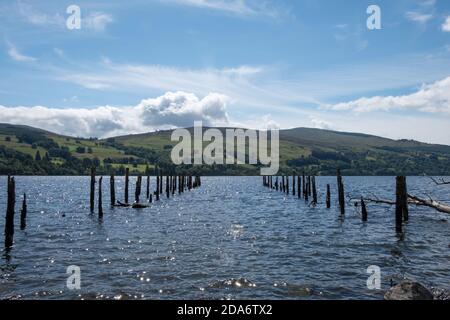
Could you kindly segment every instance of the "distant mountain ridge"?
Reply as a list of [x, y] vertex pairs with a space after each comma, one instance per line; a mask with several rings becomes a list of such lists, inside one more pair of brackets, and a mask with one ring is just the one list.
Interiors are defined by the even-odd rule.
[[[259, 175], [259, 165], [225, 166], [221, 165], [207, 166], [174, 166], [170, 159], [170, 151], [176, 143], [170, 141], [171, 130], [121, 136], [105, 139], [86, 139], [61, 135], [44, 130], [22, 125], [0, 124], [0, 174], [55, 175], [79, 175], [86, 174], [91, 166], [97, 166], [99, 174], [122, 174], [127, 166], [135, 174], [153, 173], [156, 166], [166, 172], [184, 171], [206, 175]], [[450, 175], [450, 146], [424, 143], [412, 140], [396, 140], [360, 133], [341, 132], [309, 128], [280, 129], [280, 173], [291, 174], [295, 171], [321, 175], [333, 175], [339, 167], [345, 175]]]

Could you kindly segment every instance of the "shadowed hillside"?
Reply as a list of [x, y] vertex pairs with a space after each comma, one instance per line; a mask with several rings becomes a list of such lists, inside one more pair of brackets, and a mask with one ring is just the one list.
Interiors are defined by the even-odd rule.
[[[207, 166], [174, 166], [170, 159], [171, 148], [177, 143], [170, 141], [171, 131], [162, 131], [143, 134], [122, 136], [105, 139], [69, 137], [30, 127], [5, 124], [0, 124], [0, 174], [57, 175], [77, 175], [86, 174], [91, 166], [98, 166], [98, 173], [108, 173], [123, 174], [126, 167], [130, 167], [133, 173], [153, 173], [155, 165], [167, 172], [183, 171], [208, 175], [259, 175], [259, 165], [225, 166], [221, 165]], [[326, 130], [303, 128], [280, 130], [280, 161], [281, 173], [290, 174], [294, 171], [312, 173], [320, 175], [333, 175], [338, 167], [347, 175], [450, 175], [450, 146], [427, 144], [409, 140], [398, 141], [364, 134], [339, 132]]]

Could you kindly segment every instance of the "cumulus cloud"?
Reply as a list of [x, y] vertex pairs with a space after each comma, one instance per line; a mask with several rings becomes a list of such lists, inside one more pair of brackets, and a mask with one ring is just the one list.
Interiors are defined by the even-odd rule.
[[228, 124], [227, 105], [228, 97], [218, 94], [212, 93], [200, 99], [196, 95], [183, 92], [168, 92], [162, 96], [154, 99], [144, 100], [136, 106], [126, 106], [122, 107], [104, 106], [90, 109], [84, 108], [61, 109], [40, 106], [32, 107], [10, 107], [0, 106], [0, 122], [5, 123], [29, 125], [62, 134], [85, 137], [105, 137], [125, 134], [142, 133], [159, 129], [164, 129], [176, 127], [192, 127], [195, 121], [203, 121], [207, 126], [224, 125]]
[[445, 32], [450, 32], [450, 16], [448, 16], [442, 26], [442, 30]]
[[353, 101], [340, 103], [332, 105], [325, 105], [326, 108], [334, 110], [352, 110], [359, 113], [363, 112], [378, 111], [388, 111], [396, 109], [405, 109], [416, 110], [421, 112], [432, 113], [450, 114], [450, 76], [444, 79], [430, 84], [423, 85], [417, 92], [408, 95], [396, 96], [377, 96], [368, 98], [364, 97]]
[[313, 128], [320, 129], [332, 130], [332, 123], [323, 119], [312, 116], [310, 118]]

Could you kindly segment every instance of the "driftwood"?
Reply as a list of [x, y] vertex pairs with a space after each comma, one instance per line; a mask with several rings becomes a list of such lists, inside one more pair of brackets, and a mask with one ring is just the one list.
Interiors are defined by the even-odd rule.
[[[418, 206], [424, 206], [432, 208], [440, 212], [450, 214], [450, 205], [442, 203], [431, 198], [427, 200], [408, 194], [408, 204], [410, 204]], [[392, 205], [396, 205], [396, 202], [394, 201], [384, 199], [380, 199], [376, 197], [374, 198], [367, 198], [365, 197], [364, 199], [366, 202], [380, 204]]]
[[428, 207], [433, 208], [438, 211], [443, 213], [447, 213], [450, 214], [450, 205], [444, 204], [440, 202], [434, 200], [430, 198], [429, 200], [422, 199], [408, 194], [408, 198], [414, 202], [414, 204]]

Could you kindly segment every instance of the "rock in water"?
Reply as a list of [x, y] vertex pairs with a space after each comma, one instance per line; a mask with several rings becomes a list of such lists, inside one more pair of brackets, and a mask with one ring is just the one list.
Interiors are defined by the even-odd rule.
[[399, 284], [392, 288], [385, 294], [384, 299], [387, 300], [433, 300], [433, 294], [429, 290], [419, 283], [407, 280]]

